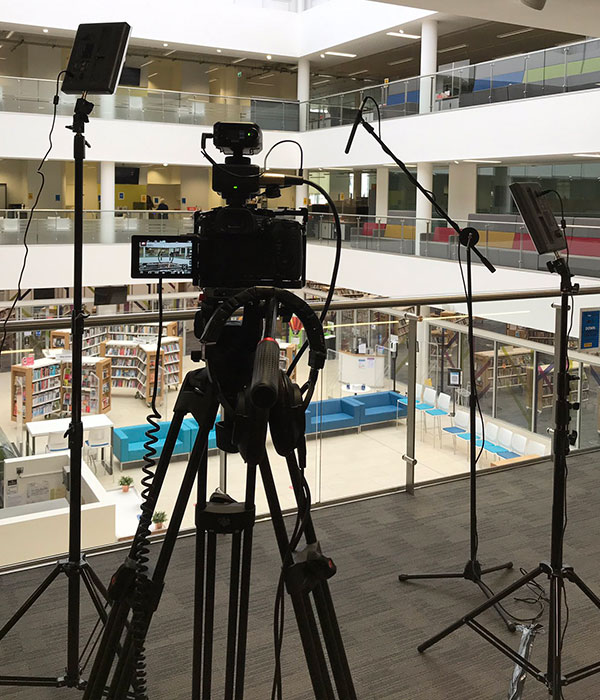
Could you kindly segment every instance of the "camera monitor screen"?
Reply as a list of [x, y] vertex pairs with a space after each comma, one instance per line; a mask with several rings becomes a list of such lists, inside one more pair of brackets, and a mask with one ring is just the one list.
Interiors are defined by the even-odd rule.
[[187, 236], [132, 236], [132, 277], [145, 279], [149, 278], [178, 279], [192, 279], [193, 275], [195, 256], [194, 238]]
[[512, 183], [510, 187], [512, 195], [539, 254], [549, 253], [565, 249], [566, 243], [563, 233], [556, 220], [549, 202], [538, 183]]

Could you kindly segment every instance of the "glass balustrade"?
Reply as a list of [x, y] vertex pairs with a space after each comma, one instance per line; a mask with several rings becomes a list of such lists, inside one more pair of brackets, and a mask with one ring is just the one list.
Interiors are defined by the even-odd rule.
[[[566, 45], [439, 72], [433, 75], [414, 77], [385, 84], [312, 99], [308, 104], [308, 130], [350, 124], [354, 121], [356, 110], [365, 96], [370, 95], [379, 105], [382, 119], [408, 116], [421, 113], [435, 112], [581, 90], [597, 89], [600, 83], [600, 40], [595, 39]], [[368, 102], [365, 107], [365, 118], [371, 120], [376, 118], [373, 105]]]
[[[250, 121], [259, 123], [263, 129], [294, 131], [299, 129], [299, 106], [297, 102], [258, 97], [246, 98], [130, 87], [118, 87], [114, 95], [96, 96], [94, 109], [91, 118], [128, 120], [200, 125], [211, 125], [217, 121]], [[51, 114], [53, 109], [52, 101], [56, 88], [56, 81], [37, 79], [0, 76], [0, 111], [41, 114]], [[61, 93], [57, 113], [63, 116], [72, 116], [76, 97]]]
[[[324, 322], [328, 357], [305, 416], [307, 439], [307, 477], [315, 503], [325, 503], [467, 474], [469, 467], [468, 391], [469, 359], [464, 313], [445, 311], [443, 296], [420, 307], [415, 300], [373, 300], [369, 308], [352, 300], [336, 302]], [[22, 327], [17, 333], [11, 325], [0, 361], [0, 434], [10, 449], [0, 452], [0, 533], [47, 512], [49, 517], [66, 517], [67, 498], [61, 470], [69, 463], [63, 433], [52, 431], [68, 419], [70, 408], [70, 299], [20, 301], [16, 318]], [[152, 363], [149, 357], [156, 343], [156, 299], [152, 291], [130, 303], [130, 309], [148, 308], [148, 312], [97, 317], [92, 298], [85, 300], [91, 315], [86, 322], [82, 412], [87, 442], [84, 448], [84, 512], [92, 506], [110, 513], [93, 544], [110, 544], [134, 533], [142, 475], [138, 442], [143, 441]], [[553, 419], [554, 353], [552, 328], [516, 327], [497, 320], [491, 302], [487, 316], [475, 318], [475, 373], [483, 420], [477, 423], [478, 438], [487, 440], [477, 467], [484, 470], [549, 454]], [[191, 360], [191, 352], [199, 346], [192, 330], [197, 293], [169, 290], [165, 296], [166, 321], [158, 408], [164, 421], [170, 421], [182, 376], [203, 366]], [[600, 356], [579, 353], [573, 336], [570, 351], [571, 371], [582, 379], [572, 383], [572, 401], [579, 400], [582, 408], [572, 416], [579, 435], [575, 450], [600, 447], [599, 397]], [[245, 469], [239, 456], [219, 453], [212, 433], [209, 457], [209, 488], [223, 487], [235, 498], [243, 498]], [[191, 424], [178, 446], [160, 500], [160, 510], [172, 513], [194, 428]], [[276, 335], [280, 343], [282, 367], [287, 366], [304, 340], [304, 330], [296, 324], [279, 322]], [[267, 441], [280, 499], [285, 508], [293, 508], [294, 501], [286, 465]], [[61, 554], [60, 543], [47, 541], [40, 535], [33, 550], [21, 549], [23, 559]], [[101, 426], [108, 428], [106, 443], [101, 449], [91, 448], [90, 431]], [[302, 386], [309, 374], [305, 356], [295, 369], [294, 380]], [[257, 491], [257, 513], [269, 513], [261, 485]], [[126, 495], [118, 482], [123, 475], [133, 477], [133, 488]], [[184, 528], [193, 528], [193, 496], [185, 513]], [[462, 381], [458, 387], [449, 381], [449, 370], [462, 369]], [[19, 557], [8, 547], [1, 565], [16, 563]], [[415, 407], [408, 403], [409, 383], [414, 375]], [[405, 461], [406, 455], [416, 458], [414, 476]], [[414, 432], [408, 416], [414, 410]], [[0, 302], [3, 311], [11, 302]]]

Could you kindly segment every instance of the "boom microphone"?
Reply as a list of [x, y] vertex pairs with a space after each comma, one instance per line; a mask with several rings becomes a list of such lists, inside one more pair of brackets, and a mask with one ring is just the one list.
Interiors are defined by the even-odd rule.
[[360, 107], [357, 111], [353, 126], [345, 149], [345, 154], [349, 154], [356, 132], [358, 127], [362, 120], [362, 116], [364, 100]]

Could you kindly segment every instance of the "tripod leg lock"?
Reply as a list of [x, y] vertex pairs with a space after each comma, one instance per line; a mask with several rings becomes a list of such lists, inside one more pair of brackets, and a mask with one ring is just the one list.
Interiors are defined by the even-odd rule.
[[284, 573], [286, 588], [289, 594], [309, 592], [316, 588], [320, 583], [333, 577], [338, 570], [332, 559], [322, 554], [319, 543], [315, 542], [308, 545], [303, 550], [296, 550], [293, 556], [294, 562], [290, 567], [286, 568]]
[[255, 518], [255, 507], [246, 508], [243, 503], [233, 502], [224, 503], [211, 501], [207, 503], [205, 508], [197, 508], [196, 513], [196, 526], [199, 531], [212, 532], [218, 534], [231, 534], [249, 529], [254, 526]]

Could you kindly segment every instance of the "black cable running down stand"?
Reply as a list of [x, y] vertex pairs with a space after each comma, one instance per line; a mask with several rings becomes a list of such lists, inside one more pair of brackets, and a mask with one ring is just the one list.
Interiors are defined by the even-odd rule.
[[[568, 356], [568, 322], [570, 297], [578, 291], [578, 285], [571, 284], [571, 275], [565, 260], [557, 254], [555, 260], [547, 263], [551, 272], [557, 272], [561, 278], [561, 298], [558, 341], [558, 364], [555, 369], [557, 389], [553, 440], [554, 470], [550, 561], [541, 563], [533, 570], [477, 608], [472, 610], [448, 627], [419, 646], [419, 651], [423, 652], [452, 633], [465, 625], [469, 627], [548, 688], [552, 700], [563, 700], [562, 688], [600, 672], [600, 661], [567, 673], [562, 671], [563, 619], [563, 590], [566, 582], [573, 583], [600, 610], [600, 599], [563, 559], [566, 509], [567, 458], [571, 445], [576, 443], [577, 434], [569, 428], [571, 409], [578, 410], [580, 405], [569, 401], [571, 381], [582, 380], [579, 376], [570, 374]], [[483, 613], [532, 581], [542, 575], [550, 579], [550, 603], [548, 633], [547, 666], [545, 672], [519, 654], [481, 624], [477, 618]]]
[[0, 675], [0, 686], [29, 686], [74, 687], [82, 690], [85, 686], [80, 665], [80, 584], [82, 580], [101, 621], [108, 617], [102, 602], [107, 598], [107, 592], [100, 580], [81, 553], [81, 471], [83, 440], [83, 426], [81, 417], [82, 383], [82, 360], [84, 321], [84, 313], [82, 305], [83, 235], [83, 165], [87, 143], [84, 136], [85, 126], [94, 105], [86, 100], [84, 94], [76, 102], [72, 126], [66, 127], [74, 131], [74, 262], [72, 328], [72, 365], [71, 420], [67, 433], [70, 455], [69, 494], [69, 551], [67, 560], [58, 561], [48, 576], [0, 630], [0, 641], [4, 638], [43, 594], [61, 573], [68, 577], [67, 639], [67, 660], [64, 675], [52, 677], [42, 676], [14, 676]]
[[[208, 700], [217, 695], [225, 700], [243, 700], [244, 689], [256, 479], [259, 469], [266, 494], [286, 585], [294, 609], [315, 700], [357, 700], [327, 582], [336, 570], [332, 561], [321, 553], [302, 488], [302, 476], [294, 451], [303, 449], [305, 400], [299, 389], [279, 367], [279, 349], [273, 337], [278, 314], [286, 318], [294, 312], [302, 321], [310, 341], [310, 380], [313, 386], [327, 354], [320, 322], [303, 300], [286, 290], [257, 286], [216, 304], [216, 309], [205, 302], [196, 319], [196, 333], [203, 344], [207, 367], [187, 373], [175, 404], [173, 418], [146, 499], [142, 518], [152, 517], [185, 415], [192, 414], [199, 428], [165, 538], [147, 574], [144, 624], [146, 633], [161, 597], [172, 553], [194, 483], [197, 477], [196, 524], [196, 554], [191, 695], [195, 700]], [[135, 555], [145, 524], [141, 520], [127, 560], [114, 575], [109, 590], [111, 609], [83, 698], [87, 700], [122, 700], [129, 697], [135, 676], [135, 630], [126, 627], [134, 601]], [[229, 452], [239, 452], [247, 466], [244, 502], [237, 502], [223, 491], [208, 492], [208, 438], [220, 405], [223, 413], [216, 426], [217, 446]], [[292, 551], [264, 442], [268, 425], [277, 453], [285, 455], [307, 546]], [[224, 534], [231, 538], [225, 676], [217, 685], [213, 665], [215, 647], [217, 550], [224, 545]], [[226, 323], [230, 316], [242, 306], [245, 316], [241, 326]]]
[[[469, 558], [462, 571], [437, 573], [400, 574], [398, 578], [402, 583], [410, 580], [453, 579], [462, 579], [475, 583], [489, 600], [493, 594], [488, 586], [483, 583], [482, 577], [493, 572], [512, 569], [514, 565], [510, 562], [486, 568], [482, 566], [478, 559], [477, 496], [477, 466], [476, 415], [478, 403], [474, 359], [473, 315], [472, 304], [472, 254], [473, 252], [490, 272], [495, 272], [495, 268], [478, 249], [479, 234], [476, 229], [470, 227], [463, 229], [454, 221], [429, 191], [423, 187], [405, 165], [392, 151], [377, 133], [372, 125], [364, 120], [362, 112], [366, 103], [370, 99], [366, 97], [357, 113], [346, 149], [348, 154], [358, 126], [362, 125], [406, 175], [413, 185], [425, 196], [439, 216], [449, 223], [458, 235], [459, 245], [466, 247], [467, 269], [467, 279], [465, 292], [468, 315], [468, 333], [470, 368], [470, 390], [469, 401], [470, 423], [470, 477], [469, 481], [470, 495], [470, 549]], [[500, 606], [494, 606], [509, 631], [513, 631], [517, 628], [514, 623]]]

